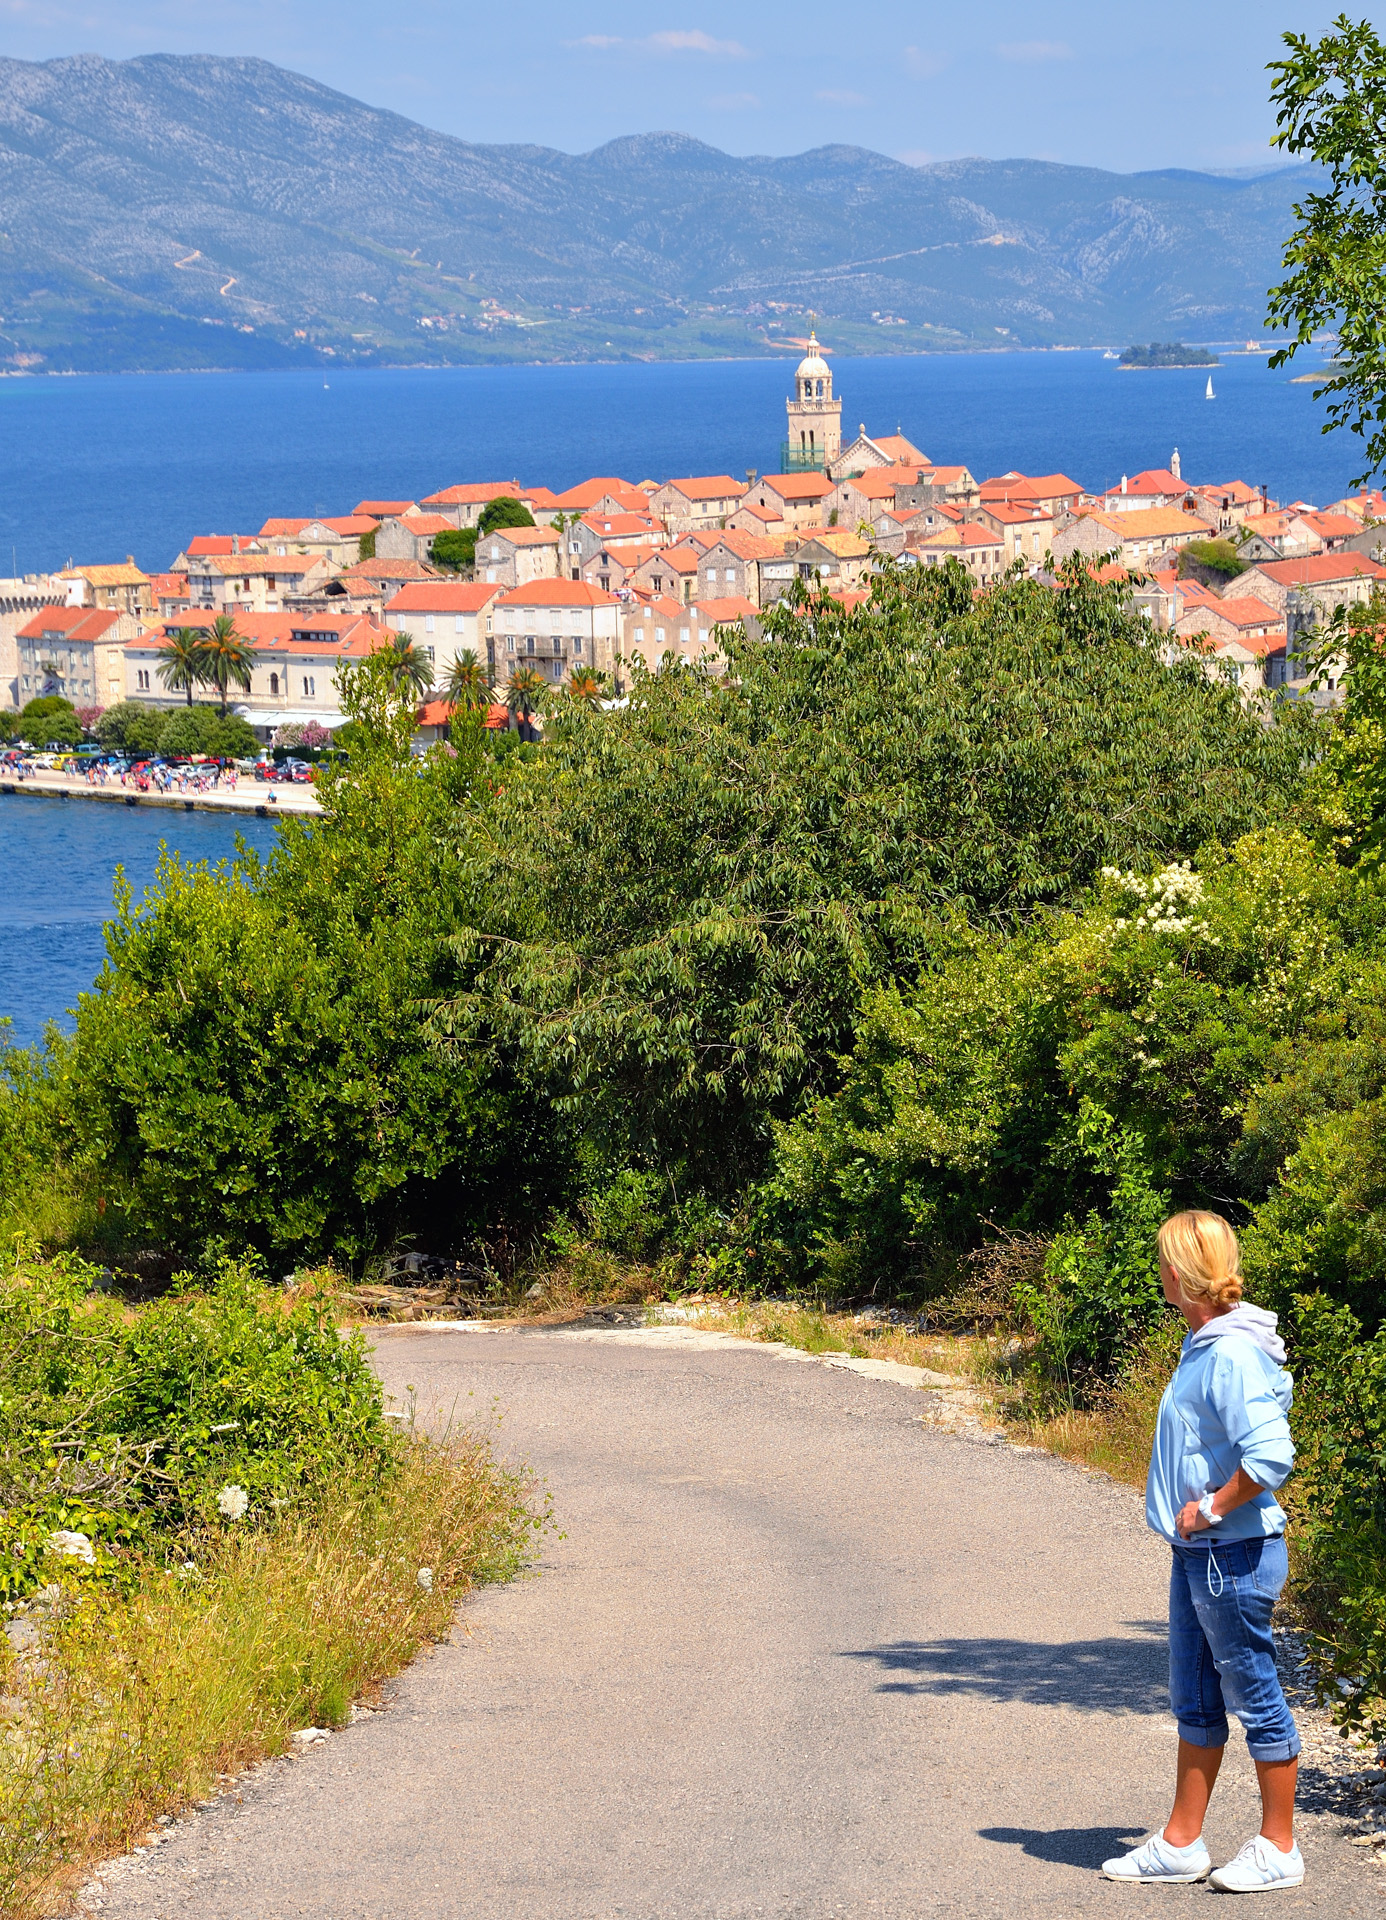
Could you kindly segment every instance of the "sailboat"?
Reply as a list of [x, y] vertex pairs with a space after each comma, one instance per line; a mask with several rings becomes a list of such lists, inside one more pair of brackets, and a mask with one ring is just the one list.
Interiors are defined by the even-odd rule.
[[1213, 380], [1211, 374], [1209, 374], [1206, 387], [1205, 398], [1212, 401], [1216, 396], [1214, 391]]
[[1103, 360], [1116, 360], [1120, 357], [1114, 351], [1109, 348], [1103, 353]]

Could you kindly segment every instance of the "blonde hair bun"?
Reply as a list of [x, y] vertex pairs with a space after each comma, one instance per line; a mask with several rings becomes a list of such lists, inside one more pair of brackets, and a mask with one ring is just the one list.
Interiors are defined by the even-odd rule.
[[1240, 1270], [1240, 1251], [1235, 1233], [1225, 1219], [1206, 1210], [1186, 1210], [1172, 1216], [1161, 1225], [1158, 1237], [1159, 1256], [1163, 1264], [1177, 1275], [1180, 1292], [1186, 1300], [1206, 1299], [1219, 1308], [1229, 1308], [1241, 1301], [1243, 1285]]

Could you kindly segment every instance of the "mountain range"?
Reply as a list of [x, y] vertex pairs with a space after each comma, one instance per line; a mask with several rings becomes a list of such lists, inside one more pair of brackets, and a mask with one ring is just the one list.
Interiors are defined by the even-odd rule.
[[40, 63], [0, 59], [0, 366], [11, 372], [257, 366], [645, 359], [782, 354], [807, 332], [809, 313], [839, 352], [1115, 344], [1151, 339], [1231, 340], [1259, 330], [1295, 202], [1314, 175], [1301, 166], [1243, 179], [1176, 169], [1129, 176], [1026, 159], [907, 165], [859, 147], [829, 145], [792, 157], [735, 157], [676, 133], [624, 137], [581, 156], [530, 145], [480, 145], [442, 134], [258, 59], [155, 55], [119, 62], [83, 55]]

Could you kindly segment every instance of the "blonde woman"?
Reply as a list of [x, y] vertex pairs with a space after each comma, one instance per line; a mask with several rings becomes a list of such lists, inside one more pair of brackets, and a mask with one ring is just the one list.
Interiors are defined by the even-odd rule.
[[[1173, 1811], [1163, 1831], [1102, 1868], [1108, 1878], [1124, 1881], [1210, 1882], [1229, 1893], [1282, 1889], [1302, 1884], [1305, 1868], [1292, 1831], [1300, 1740], [1277, 1676], [1270, 1616], [1287, 1574], [1284, 1512], [1273, 1497], [1292, 1468], [1294, 1453], [1287, 1418], [1293, 1391], [1274, 1315], [1243, 1302], [1237, 1239], [1227, 1222], [1210, 1212], [1186, 1211], [1166, 1220], [1158, 1235], [1159, 1269], [1165, 1296], [1189, 1324], [1177, 1368], [1160, 1404], [1147, 1485], [1147, 1524], [1171, 1544], [1170, 1629], [1170, 1696], [1180, 1735]], [[1263, 1816], [1260, 1830], [1227, 1865], [1214, 1870], [1201, 1829], [1229, 1735], [1228, 1710], [1242, 1722], [1260, 1786]]]

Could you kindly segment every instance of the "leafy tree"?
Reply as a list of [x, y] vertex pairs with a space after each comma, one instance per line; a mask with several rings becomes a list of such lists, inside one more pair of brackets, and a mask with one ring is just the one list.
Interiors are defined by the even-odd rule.
[[157, 752], [162, 734], [171, 717], [168, 712], [133, 701], [124, 701], [106, 710], [97, 723], [95, 731], [98, 742], [109, 749], [115, 749], [146, 757]]
[[1363, 470], [1352, 484], [1362, 484], [1386, 459], [1386, 341], [1380, 320], [1386, 298], [1386, 47], [1368, 21], [1354, 22], [1344, 13], [1318, 42], [1296, 32], [1283, 35], [1288, 57], [1271, 64], [1278, 131], [1271, 142], [1290, 154], [1311, 158], [1328, 172], [1323, 191], [1310, 192], [1293, 210], [1299, 223], [1282, 255], [1286, 278], [1269, 290], [1269, 325], [1293, 331], [1293, 343], [1270, 357], [1271, 368], [1282, 366], [1324, 329], [1336, 333], [1334, 363], [1315, 395], [1328, 398], [1325, 433], [1345, 425], [1363, 441]]
[[18, 723], [19, 736], [39, 747], [53, 743], [65, 746], [75, 746], [81, 743], [85, 733], [71, 702], [62, 695], [40, 695], [27, 703], [20, 713]]
[[530, 724], [544, 705], [549, 690], [547, 684], [537, 670], [528, 666], [519, 666], [512, 673], [505, 691], [505, 702], [509, 710], [521, 723]]
[[465, 528], [446, 531], [435, 535], [430, 545], [430, 558], [437, 565], [454, 572], [471, 571], [475, 564], [477, 528]]
[[27, 702], [20, 712], [19, 717], [21, 733], [30, 727], [38, 727], [57, 715], [75, 715], [75, 709], [71, 701], [59, 694], [39, 695]]
[[849, 612], [827, 597], [771, 611], [759, 640], [729, 633], [726, 681], [704, 671], [637, 676], [627, 707], [597, 714], [570, 700], [555, 704], [534, 776], [504, 786], [477, 859], [498, 944], [490, 950], [488, 1015], [516, 1040], [540, 1077], [569, 1087], [596, 1136], [726, 1194], [759, 1174], [775, 1127], [835, 1082], [866, 987], [917, 975], [949, 914], [1004, 931], [1079, 897], [1104, 866], [1191, 856], [1207, 840], [1231, 838], [1291, 804], [1315, 724], [1303, 708], [1266, 721], [1186, 658], [1166, 666], [1117, 585], [1100, 583], [1074, 561], [1054, 585], [1009, 581], [979, 599], [963, 568], [887, 568], [869, 605]]
[[19, 722], [17, 713], [10, 711], [0, 711], [0, 740], [7, 741], [14, 739], [19, 734]]
[[483, 536], [499, 529], [533, 527], [535, 522], [531, 513], [518, 499], [508, 496], [498, 496], [486, 504], [479, 517], [477, 533]]
[[466, 709], [481, 708], [490, 705], [492, 689], [488, 671], [473, 649], [465, 649], [455, 658], [444, 687], [445, 696], [451, 704]]
[[172, 757], [203, 755], [220, 759], [237, 759], [253, 754], [258, 744], [251, 724], [238, 715], [219, 715], [206, 706], [199, 705], [170, 716], [159, 737], [158, 745], [160, 753]]
[[245, 691], [250, 691], [255, 655], [254, 645], [237, 631], [232, 616], [221, 614], [203, 634], [204, 678], [218, 692], [221, 716], [227, 716], [230, 687], [234, 685]]
[[1333, 717], [1326, 749], [1309, 785], [1323, 831], [1343, 861], [1377, 869], [1386, 853], [1386, 662], [1381, 643], [1386, 624], [1386, 596], [1376, 589], [1368, 603], [1337, 611], [1305, 652], [1303, 661], [1311, 684], [1322, 686], [1330, 676], [1340, 676], [1346, 697]]
[[203, 632], [199, 628], [182, 627], [169, 636], [157, 655], [159, 677], [168, 689], [185, 691], [187, 706], [192, 707], [194, 687], [203, 681], [208, 665]]
[[454, 827], [481, 765], [474, 737], [454, 753], [411, 758], [415, 706], [381, 650], [338, 679], [353, 730], [346, 766], [325, 772], [322, 819], [281, 822], [275, 854], [213, 870], [166, 859], [147, 901], [122, 892], [108, 936], [108, 963], [93, 991], [82, 998], [64, 1075], [82, 1163], [98, 1169], [109, 1221], [135, 1245], [162, 1245], [193, 1253], [229, 1242], [293, 1263], [317, 1251], [355, 1262], [401, 1235], [435, 1252], [459, 1251], [490, 1230], [527, 1235], [569, 1188], [572, 1148], [542, 1090], [521, 1083], [502, 1044], [482, 1041], [458, 1064], [429, 1043], [419, 1003], [473, 984], [450, 950], [449, 936], [468, 916], [466, 867], [456, 859]]
[[375, 558], [376, 554], [377, 528], [360, 535], [358, 561], [363, 561]]

